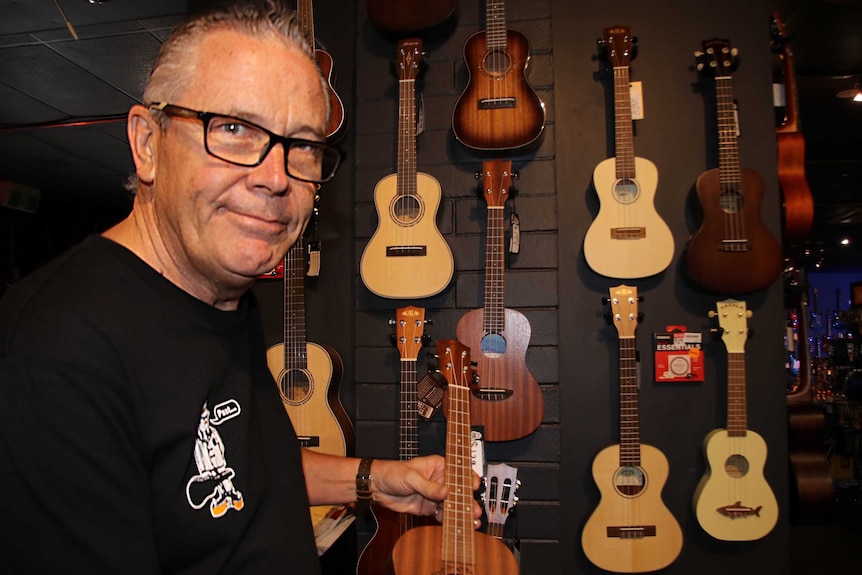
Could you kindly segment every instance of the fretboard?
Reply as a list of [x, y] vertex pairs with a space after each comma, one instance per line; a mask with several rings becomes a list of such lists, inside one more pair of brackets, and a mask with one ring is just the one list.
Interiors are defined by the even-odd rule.
[[488, 0], [486, 3], [486, 48], [489, 52], [496, 49], [502, 49], [506, 48], [507, 40], [505, 5], [504, 1], [496, 1]]
[[634, 179], [636, 176], [634, 158], [634, 148], [630, 88], [629, 67], [614, 67], [614, 98], [615, 120], [615, 163], [617, 179]]
[[415, 78], [399, 79], [399, 119], [397, 165], [397, 196], [415, 196], [417, 192], [416, 139], [416, 111]]
[[719, 154], [719, 180], [722, 191], [734, 190], [739, 191], [741, 187], [741, 175], [737, 136], [737, 125], [735, 108], [730, 75], [715, 78], [716, 86], [717, 116], [718, 124]]
[[746, 379], [745, 374], [745, 352], [728, 352], [728, 361], [727, 431], [729, 436], [741, 437], [746, 435], [747, 431]]
[[619, 341], [620, 354], [619, 363], [620, 395], [620, 463], [621, 467], [630, 466], [640, 466], [639, 410], [638, 405], [638, 387], [635, 336], [621, 337]]
[[296, 243], [290, 249], [285, 257], [284, 266], [284, 364], [285, 370], [307, 370], [306, 326], [304, 293], [305, 267], [304, 245], [303, 238], [299, 237]]
[[465, 384], [450, 381], [447, 390], [449, 396], [448, 405], [446, 443], [446, 484], [449, 489], [449, 493], [445, 501], [442, 560], [446, 568], [445, 573], [472, 573], [472, 567], [475, 563], [474, 545], [471, 446], [470, 391]]
[[483, 329], [485, 333], [502, 333], [505, 329], [505, 264], [504, 253], [505, 249], [504, 232], [504, 205], [494, 206], [489, 205], [487, 212], [487, 234], [485, 268]]

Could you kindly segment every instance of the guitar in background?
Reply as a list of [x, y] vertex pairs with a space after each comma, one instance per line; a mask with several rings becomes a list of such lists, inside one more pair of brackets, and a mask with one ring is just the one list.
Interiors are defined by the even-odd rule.
[[596, 455], [592, 467], [592, 474], [601, 496], [599, 503], [585, 524], [582, 536], [582, 547], [588, 559], [603, 570], [624, 573], [636, 573], [653, 571], [666, 567], [674, 561], [681, 551], [683, 536], [679, 524], [662, 501], [661, 492], [668, 476], [668, 462], [663, 453], [656, 448], [640, 442], [639, 429], [638, 390], [635, 332], [639, 320], [637, 288], [621, 285], [609, 289], [612, 322], [618, 333], [619, 347], [620, 423], [620, 443], [605, 448]]
[[525, 357], [531, 334], [531, 327], [526, 317], [516, 310], [505, 308], [505, 262], [504, 213], [512, 178], [511, 160], [483, 161], [482, 173], [483, 195], [487, 203], [487, 229], [484, 300], [484, 308], [471, 310], [463, 315], [457, 324], [456, 338], [474, 351], [473, 361], [477, 363], [478, 384], [473, 387], [470, 408], [474, 425], [484, 425], [486, 441], [506, 441], [525, 437], [534, 431], [542, 421], [544, 406], [542, 391], [526, 366]]
[[420, 298], [433, 296], [447, 287], [454, 273], [454, 259], [449, 246], [436, 226], [436, 214], [441, 198], [441, 187], [435, 178], [416, 169], [416, 116], [415, 83], [422, 56], [422, 41], [418, 39], [399, 40], [397, 53], [399, 77], [398, 165], [397, 173], [388, 175], [378, 182], [374, 195], [379, 224], [377, 229], [364, 250], [360, 263], [361, 278], [368, 289], [376, 295], [387, 298]]
[[737, 127], [731, 75], [736, 66], [736, 52], [725, 39], [713, 39], [702, 42], [703, 51], [695, 53], [699, 60], [698, 69], [715, 77], [719, 148], [719, 168], [708, 170], [699, 177], [696, 184], [697, 196], [703, 211], [702, 225], [689, 240], [686, 251], [686, 263], [689, 275], [695, 283], [709, 290], [729, 294], [745, 293], [766, 288], [778, 278], [783, 268], [783, 255], [779, 243], [759, 218], [764, 191], [763, 178], [753, 170], [741, 168], [737, 140]]
[[727, 429], [714, 429], [704, 440], [704, 450], [708, 467], [697, 487], [693, 500], [695, 514], [701, 527], [714, 538], [726, 541], [751, 541], [760, 539], [772, 531], [778, 519], [778, 503], [763, 474], [767, 451], [766, 443], [761, 436], [747, 428], [745, 360], [745, 344], [747, 337], [747, 318], [752, 317], [744, 301], [728, 299], [717, 303], [717, 312], [710, 311], [710, 318], [717, 318], [728, 355]]
[[[333, 68], [333, 57], [323, 49], [315, 49], [315, 56], [322, 73], [327, 82], [330, 111], [329, 123], [327, 129], [327, 138], [331, 140], [337, 140], [344, 134], [346, 127], [344, 108], [342, 101], [332, 86]], [[312, 0], [297, 0], [297, 12], [303, 32], [308, 39], [311, 46], [315, 46]]]
[[779, 53], [783, 64], [785, 109], [784, 122], [777, 127], [778, 165], [778, 173], [783, 202], [783, 237], [789, 240], [803, 240], [809, 237], [813, 225], [814, 213], [813, 197], [805, 175], [805, 141], [800, 129], [797, 92], [792, 51], [789, 46], [780, 17], [777, 12], [772, 15], [771, 27], [773, 51]]
[[[424, 341], [425, 308], [409, 306], [397, 309], [394, 324], [396, 328], [396, 343], [400, 358], [400, 408], [399, 459], [403, 461], [411, 459], [419, 454], [418, 441], [418, 409], [417, 358]], [[374, 535], [361, 553], [357, 566], [357, 575], [379, 575], [387, 572], [393, 547], [400, 536], [417, 525], [434, 524], [434, 519], [429, 517], [421, 517], [405, 513], [398, 513], [373, 503], [371, 509], [377, 525]]]
[[484, 498], [484, 507], [488, 523], [487, 530], [488, 535], [502, 540], [506, 521], [513, 512], [518, 499], [516, 494], [521, 482], [517, 479], [517, 469], [504, 463], [488, 464], [486, 472]]
[[467, 87], [459, 98], [453, 113], [453, 129], [455, 137], [465, 146], [480, 150], [507, 150], [525, 147], [539, 138], [544, 128], [545, 112], [544, 105], [526, 79], [525, 72], [529, 62], [530, 45], [523, 33], [506, 29], [505, 4], [502, 0], [486, 0], [486, 29], [472, 35], [465, 44], [464, 57], [470, 75]]
[[307, 341], [306, 336], [304, 287], [305, 267], [304, 240], [301, 236], [285, 256], [284, 283], [284, 342], [269, 348], [266, 355], [268, 366], [275, 380], [283, 403], [303, 447], [324, 453], [344, 456], [352, 453], [354, 442], [353, 427], [339, 399], [338, 388], [342, 374], [342, 361], [334, 349]]
[[596, 191], [600, 201], [600, 210], [587, 232], [584, 242], [584, 252], [587, 263], [597, 273], [612, 278], [639, 278], [651, 276], [661, 272], [669, 266], [674, 254], [673, 236], [668, 226], [655, 210], [654, 199], [658, 178], [657, 169], [651, 161], [635, 156], [630, 91], [629, 64], [634, 52], [634, 39], [627, 25], [605, 28], [602, 43], [613, 66], [615, 125], [615, 157], [604, 160], [594, 170], [593, 178]]
[[445, 23], [453, 18], [456, 7], [456, 0], [367, 0], [367, 12], [370, 22], [379, 29], [392, 33], [411, 34], [435, 28]]
[[395, 575], [428, 575], [437, 574], [480, 575], [517, 575], [519, 570], [514, 555], [503, 542], [489, 535], [475, 531], [473, 524], [473, 506], [470, 401], [470, 388], [474, 374], [470, 364], [470, 349], [455, 340], [438, 340], [437, 347], [440, 369], [448, 383], [447, 398], [449, 409], [446, 431], [445, 483], [450, 491], [443, 505], [443, 525], [419, 526], [409, 530], [398, 539], [392, 554]]

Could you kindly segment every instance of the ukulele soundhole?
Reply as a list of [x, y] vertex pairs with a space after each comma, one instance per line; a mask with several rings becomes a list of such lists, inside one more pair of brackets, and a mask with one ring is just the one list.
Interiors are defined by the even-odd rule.
[[405, 226], [411, 226], [421, 219], [424, 212], [424, 206], [417, 196], [408, 194], [397, 196], [390, 205], [390, 214], [392, 218], [398, 225]]
[[289, 404], [296, 405], [300, 405], [306, 402], [311, 397], [313, 389], [313, 382], [307, 373], [302, 370], [295, 369], [284, 372], [279, 384], [278, 389], [283, 401]]
[[488, 52], [485, 56], [483, 62], [483, 67], [485, 71], [489, 76], [497, 78], [504, 76], [511, 66], [511, 60], [508, 54], [503, 49], [495, 49]]
[[646, 477], [642, 469], [632, 466], [626, 466], [618, 469], [614, 476], [614, 487], [619, 494], [625, 497], [636, 497], [644, 490], [646, 483]]
[[493, 358], [497, 358], [506, 353], [507, 345], [505, 338], [500, 333], [488, 333], [482, 339], [480, 345], [480, 350], [486, 357]]
[[748, 472], [749, 468], [749, 464], [747, 460], [743, 455], [737, 454], [732, 454], [725, 462], [725, 470], [728, 475], [733, 478], [743, 478]]
[[719, 203], [720, 209], [726, 213], [731, 214], [741, 211], [743, 202], [742, 195], [737, 191], [732, 189], [723, 192], [719, 198]]
[[613, 192], [615, 199], [622, 204], [630, 204], [636, 201], [639, 195], [639, 187], [636, 181], [628, 178], [624, 178], [616, 181]]

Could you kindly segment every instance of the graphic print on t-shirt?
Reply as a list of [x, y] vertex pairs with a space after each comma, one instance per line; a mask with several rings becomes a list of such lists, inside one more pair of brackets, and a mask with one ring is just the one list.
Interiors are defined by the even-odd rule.
[[225, 454], [225, 447], [220, 435], [215, 427], [240, 414], [240, 405], [234, 400], [230, 400], [214, 406], [215, 416], [211, 417], [211, 413], [206, 403], [203, 404], [194, 450], [194, 456], [198, 474], [190, 478], [186, 486], [186, 496], [191, 507], [197, 510], [203, 508], [208, 502], [211, 515], [215, 518], [223, 516], [229, 508], [239, 511], [244, 505], [242, 493], [233, 485], [234, 470], [228, 466]]

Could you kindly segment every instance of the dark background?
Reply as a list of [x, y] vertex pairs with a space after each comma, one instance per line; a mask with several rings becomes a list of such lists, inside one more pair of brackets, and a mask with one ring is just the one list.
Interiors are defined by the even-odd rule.
[[[778, 527], [760, 542], [732, 544], [714, 541], [699, 528], [691, 510], [692, 492], [704, 469], [701, 441], [712, 428], [725, 426], [726, 353], [722, 342], [709, 338], [707, 314], [724, 295], [707, 293], [689, 284], [679, 263], [685, 241], [700, 224], [692, 187], [701, 171], [718, 166], [709, 82], [699, 82], [692, 54], [705, 38], [724, 37], [740, 50], [741, 61], [732, 81], [740, 108], [741, 164], [762, 174], [767, 189], [761, 217], [776, 237], [781, 234], [772, 91], [776, 58], [770, 50], [769, 19], [779, 9], [795, 55], [808, 178], [815, 201], [816, 228], [809, 239], [785, 247], [791, 262], [827, 271], [858, 273], [860, 139], [861, 105], [834, 96], [861, 80], [860, 2], [671, 2], [573, 3], [567, 0], [507, 1], [508, 26], [525, 33], [532, 45], [529, 79], [547, 106], [546, 128], [539, 147], [512, 158], [520, 174], [517, 197], [506, 206], [521, 216], [522, 252], [508, 257], [506, 305], [525, 314], [533, 327], [527, 363], [546, 397], [543, 425], [526, 439], [486, 445], [486, 460], [516, 465], [522, 482], [518, 512], [507, 524], [507, 534], [520, 539], [522, 573], [597, 572], [580, 550], [580, 528], [599, 498], [589, 467], [597, 450], [618, 440], [616, 331], [604, 323], [602, 299], [618, 281], [597, 276], [586, 265], [580, 245], [599, 204], [590, 182], [595, 165], [613, 154], [613, 121], [595, 42], [607, 25], [628, 24], [639, 40], [639, 52], [631, 67], [631, 80], [643, 82], [645, 119], [635, 122], [635, 153], [656, 163], [660, 174], [655, 206], [675, 234], [675, 258], [669, 269], [655, 277], [630, 281], [644, 298], [637, 345], [642, 355], [641, 438], [664, 452], [671, 464], [664, 500], [684, 528], [685, 547], [667, 573], [789, 572], [789, 535], [782, 284], [745, 296], [754, 333], [748, 344], [749, 426], [764, 436], [770, 449], [766, 475], [782, 506]], [[337, 348], [344, 363], [341, 398], [357, 429], [357, 455], [396, 456], [399, 357], [389, 340], [394, 309], [410, 304], [426, 307], [434, 339], [453, 337], [459, 317], [482, 304], [486, 204], [474, 194], [482, 158], [454, 141], [450, 114], [467, 80], [461, 50], [468, 36], [484, 27], [483, 2], [460, 0], [453, 28], [425, 42], [427, 68], [418, 85], [424, 102], [425, 130], [417, 137], [418, 167], [441, 182], [444, 199], [436, 219], [455, 255], [456, 273], [451, 286], [433, 298], [411, 302], [378, 298], [365, 289], [358, 275], [359, 258], [377, 223], [372, 196], [377, 180], [395, 171], [396, 79], [390, 67], [396, 44], [368, 24], [364, 1], [319, 0], [315, 4], [317, 38], [335, 58], [336, 88], [345, 104], [350, 128], [340, 144], [349, 154], [347, 165], [322, 192], [320, 205], [321, 275], [307, 284], [308, 339]], [[127, 213], [131, 198], [121, 187], [131, 168], [122, 116], [141, 95], [150, 63], [170, 29], [190, 6], [182, 2], [60, 2], [81, 40], [72, 40], [52, 2], [0, 2], [0, 181], [13, 181], [42, 190], [36, 214], [0, 208], [0, 268], [8, 284], [89, 233], [101, 231]], [[706, 335], [706, 382], [671, 386], [652, 382], [651, 336], [672, 323]], [[259, 283], [271, 344], [283, 337], [280, 283]], [[444, 452], [445, 421], [439, 416], [421, 428], [421, 452]], [[351, 544], [330, 568], [350, 572]], [[355, 533], [360, 549], [373, 527], [361, 521]], [[844, 234], [852, 238], [848, 248], [835, 245]]]

